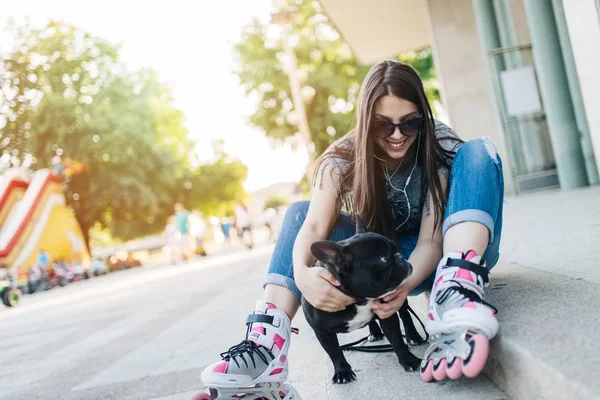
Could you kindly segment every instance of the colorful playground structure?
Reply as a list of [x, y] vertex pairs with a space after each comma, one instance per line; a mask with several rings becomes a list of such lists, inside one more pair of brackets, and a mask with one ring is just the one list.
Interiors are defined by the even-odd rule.
[[28, 272], [36, 265], [40, 252], [47, 253], [50, 261], [59, 260], [69, 263], [76, 263], [85, 267], [90, 267], [90, 256], [80, 227], [72, 212], [66, 205], [65, 196], [61, 187], [61, 178], [53, 174], [48, 169], [38, 170], [32, 174], [20, 169], [10, 169], [0, 176], [0, 295], [5, 305], [10, 306], [16, 305], [20, 294], [17, 288], [19, 281], [27, 280]]

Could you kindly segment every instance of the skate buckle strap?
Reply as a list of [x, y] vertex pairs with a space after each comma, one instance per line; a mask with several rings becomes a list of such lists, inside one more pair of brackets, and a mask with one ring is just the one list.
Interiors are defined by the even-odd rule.
[[270, 350], [272, 350], [275, 344], [273, 340], [265, 335], [258, 332], [250, 332], [248, 335], [248, 339]]
[[[247, 319], [246, 323], [247, 327], [253, 323], [267, 323], [277, 327], [279, 327], [280, 323], [279, 319], [269, 315], [259, 314], [250, 314]], [[299, 329], [297, 328], [291, 327], [291, 332], [297, 334], [299, 334]], [[274, 323], [275, 320], [277, 320], [277, 324]]]
[[449, 258], [447, 262], [446, 266], [451, 267], [457, 267], [467, 269], [481, 276], [485, 284], [489, 283], [489, 270], [486, 268], [479, 265], [463, 259], [459, 259]]
[[270, 315], [258, 314], [250, 314], [247, 319], [246, 324], [247, 325], [249, 325], [253, 323], [267, 323], [273, 325], [274, 319], [274, 317]]

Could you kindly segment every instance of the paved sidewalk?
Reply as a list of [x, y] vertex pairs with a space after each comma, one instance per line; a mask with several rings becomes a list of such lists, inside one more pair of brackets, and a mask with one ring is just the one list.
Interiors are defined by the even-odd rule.
[[[214, 255], [189, 265], [145, 267], [116, 273], [25, 298], [20, 308], [0, 310], [0, 399], [140, 399], [187, 400], [202, 387], [199, 373], [223, 351], [244, 338], [246, 317], [262, 294], [261, 285], [267, 270], [272, 245], [248, 252], [242, 251]], [[466, 399], [597, 398], [600, 388], [596, 374], [600, 359], [593, 333], [600, 330], [600, 321], [589, 312], [600, 308], [598, 291], [600, 239], [600, 187], [566, 192], [539, 193], [506, 200], [501, 262], [494, 270], [489, 300], [500, 308], [501, 331], [492, 348], [492, 359], [486, 371], [489, 376], [432, 384], [424, 384], [416, 373], [405, 373], [392, 354], [349, 353], [348, 359], [355, 369], [359, 380], [348, 385], [331, 385], [332, 365], [300, 314], [293, 324], [301, 329], [300, 335], [292, 337], [290, 381], [306, 400], [389, 399]], [[346, 342], [366, 332], [356, 332], [341, 339]], [[422, 356], [423, 345], [414, 352]]]

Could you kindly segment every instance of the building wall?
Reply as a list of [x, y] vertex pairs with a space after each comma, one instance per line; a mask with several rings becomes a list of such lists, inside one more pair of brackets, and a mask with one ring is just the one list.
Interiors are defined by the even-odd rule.
[[580, 84], [586, 111], [597, 164], [600, 168], [600, 111], [600, 95], [600, 58], [600, 17], [594, 0], [580, 0], [576, 1], [563, 1], [564, 9]]
[[[501, 124], [493, 99], [492, 83], [483, 57], [476, 26], [471, 0], [427, 0], [430, 19], [430, 34], [438, 74], [442, 87], [444, 105], [448, 111], [451, 125], [463, 140], [467, 140], [487, 136], [495, 143], [502, 159], [506, 161], [506, 155]], [[509, 168], [509, 162], [504, 162], [505, 187], [507, 192], [511, 190], [512, 175]]]

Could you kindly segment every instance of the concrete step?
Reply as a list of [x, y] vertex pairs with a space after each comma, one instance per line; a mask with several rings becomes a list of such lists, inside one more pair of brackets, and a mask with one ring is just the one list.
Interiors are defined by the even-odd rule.
[[492, 342], [491, 358], [484, 372], [514, 399], [600, 399], [600, 348], [597, 334], [600, 330], [600, 293], [598, 289], [600, 278], [600, 186], [567, 191], [551, 191], [506, 198], [504, 210], [504, 222], [501, 251], [501, 263], [493, 269], [492, 286], [487, 299], [499, 309], [500, 331], [498, 338]]
[[494, 283], [487, 299], [501, 311], [498, 315], [501, 328], [498, 339], [492, 342], [491, 357], [485, 372], [499, 386], [516, 399], [600, 399], [600, 350], [598, 333], [600, 329], [600, 294], [597, 284], [579, 279], [514, 265], [504, 265], [495, 270]]
[[[304, 319], [301, 310], [292, 324], [300, 328], [300, 335], [294, 336], [290, 352], [290, 376], [288, 382], [296, 388], [304, 400], [402, 399], [407, 400], [427, 399], [434, 400], [502, 400], [510, 398], [484, 375], [473, 379], [465, 379], [436, 383], [426, 383], [421, 380], [418, 372], [406, 373], [400, 365], [394, 353], [369, 353], [347, 352], [346, 357], [356, 373], [357, 381], [347, 384], [332, 384], [333, 367], [330, 360], [318, 342], [313, 332]], [[361, 338], [368, 334], [367, 328], [348, 334], [339, 336], [342, 344]], [[426, 344], [412, 349], [415, 355], [422, 357], [426, 349]]]
[[[600, 294], [596, 284], [530, 268], [506, 264], [496, 266], [493, 271], [493, 283], [485, 299], [499, 309], [500, 332], [491, 342], [490, 358], [484, 372], [488, 378], [513, 399], [600, 399], [600, 349], [596, 332], [600, 332], [600, 320], [597, 313], [600, 308]], [[425, 297], [419, 296], [410, 302], [419, 315], [425, 315], [427, 306]]]

